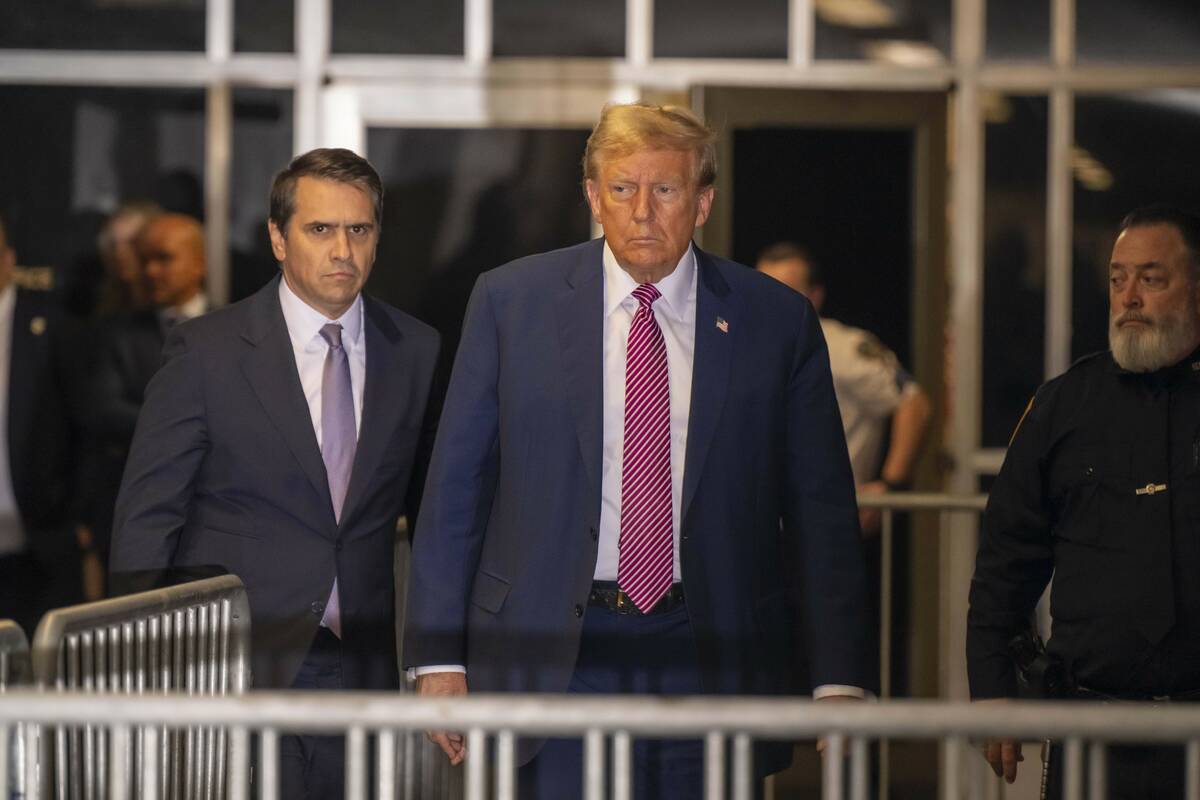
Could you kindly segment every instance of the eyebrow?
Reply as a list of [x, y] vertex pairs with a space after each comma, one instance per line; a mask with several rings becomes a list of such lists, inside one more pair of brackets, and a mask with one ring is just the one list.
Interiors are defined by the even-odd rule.
[[[343, 224], [318, 219], [302, 223], [303, 227], [309, 227], [322, 226], [332, 228], [343, 227]], [[374, 228], [375, 225], [373, 221], [352, 221], [344, 224], [344, 227], [361, 227]]]

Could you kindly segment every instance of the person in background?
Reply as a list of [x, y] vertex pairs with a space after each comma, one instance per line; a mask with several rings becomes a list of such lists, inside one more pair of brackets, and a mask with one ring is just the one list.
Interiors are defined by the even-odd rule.
[[137, 249], [138, 238], [147, 223], [163, 212], [157, 205], [149, 201], [134, 200], [121, 204], [106, 220], [98, 236], [97, 247], [104, 272], [96, 314], [101, 317], [133, 312], [145, 305], [145, 285], [141, 258]]
[[4, 223], [0, 219], [0, 382], [0, 516], [0, 618], [15, 619], [31, 639], [40, 616], [50, 609], [80, 602], [79, 554], [72, 533], [74, 432], [70, 422], [62, 355], [61, 312], [48, 293], [23, 289], [15, 286], [16, 253], [10, 245]]
[[[909, 489], [913, 480], [915, 464], [931, 418], [931, 404], [927, 394], [899, 362], [893, 352], [868, 331], [847, 325], [827, 317], [821, 317], [821, 325], [829, 350], [834, 385], [845, 430], [857, 491], [867, 494]], [[786, 242], [767, 247], [758, 258], [757, 269], [805, 295], [819, 313], [824, 306], [826, 286], [819, 266], [805, 248]], [[862, 509], [860, 516], [864, 533], [871, 534], [879, 531], [879, 510]]]

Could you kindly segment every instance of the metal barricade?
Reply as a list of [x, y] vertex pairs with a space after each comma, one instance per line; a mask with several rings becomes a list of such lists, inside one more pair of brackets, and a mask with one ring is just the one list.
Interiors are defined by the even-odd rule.
[[[207, 696], [240, 695], [249, 688], [250, 613], [244, 586], [236, 576], [228, 575], [52, 611], [40, 621], [33, 643], [32, 658], [35, 681], [41, 688], [104, 695], [168, 695]], [[225, 798], [229, 743], [226, 727], [163, 720], [161, 726], [109, 731], [90, 723], [80, 726], [60, 724], [40, 738], [38, 757], [39, 797], [60, 800], [104, 800], [111, 788], [127, 782], [137, 798]], [[118, 760], [110, 760], [110, 736], [128, 740]], [[149, 764], [158, 765], [152, 772], [143, 767]]]
[[[899, 512], [923, 512], [980, 514], [986, 508], [987, 494], [957, 495], [911, 492], [891, 492], [876, 494], [859, 494], [857, 500], [859, 508], [881, 509], [880, 543], [879, 674], [881, 699], [889, 699], [894, 695], [891, 682], [892, 660], [892, 625], [894, 597], [893, 574], [895, 535], [895, 514]], [[888, 796], [890, 777], [890, 755], [888, 743], [885, 739], [878, 744], [878, 797], [882, 800]]]
[[[21, 627], [13, 620], [0, 620], [0, 693], [30, 685], [32, 678], [32, 669], [27, 638]], [[25, 739], [23, 726], [17, 725], [0, 724], [0, 791], [5, 791], [5, 797], [25, 798], [28, 778], [22, 768], [25, 763]]]
[[[231, 735], [229, 800], [248, 800], [249, 794], [249, 737], [257, 732], [262, 748], [262, 778], [257, 782], [262, 800], [278, 799], [278, 744], [281, 733], [303, 732], [346, 735], [347, 800], [393, 800], [400, 790], [401, 777], [391, 770], [376, 770], [373, 781], [367, 768], [371, 734], [378, 754], [387, 754], [402, 732], [435, 729], [464, 731], [467, 743], [466, 800], [512, 800], [517, 796], [516, 736], [578, 737], [583, 743], [583, 773], [578, 797], [592, 800], [632, 798], [632, 745], [639, 738], [698, 739], [705, 741], [705, 800], [750, 800], [754, 795], [753, 743], [765, 740], [826, 739], [821, 795], [824, 800], [867, 800], [870, 741], [884, 739], [936, 739], [954, 756], [944, 764], [942, 800], [984, 797], [996, 780], [971, 742], [990, 737], [1061, 740], [1066, 751], [1064, 782], [1066, 800], [1103, 796], [1107, 746], [1131, 742], [1185, 745], [1187, 799], [1200, 800], [1200, 706], [1185, 705], [1014, 702], [999, 704], [897, 700], [874, 703], [822, 703], [799, 699], [769, 698], [490, 695], [455, 698], [426, 698], [394, 693], [255, 693], [240, 697], [129, 697], [47, 694], [24, 691], [11, 693], [0, 706], [0, 727], [22, 721], [110, 728], [109, 759], [116, 764], [127, 759], [134, 744], [132, 732], [168, 724], [199, 726], [229, 725]], [[105, 796], [111, 800], [147, 797], [114, 770]], [[160, 752], [151, 748], [140, 767], [149, 776], [161, 767]]]

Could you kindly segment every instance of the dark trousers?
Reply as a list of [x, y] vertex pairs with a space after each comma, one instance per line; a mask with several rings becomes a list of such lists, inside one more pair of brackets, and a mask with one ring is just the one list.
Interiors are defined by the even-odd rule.
[[[1185, 776], [1184, 765], [1184, 751], [1182, 746], [1116, 746], [1107, 747], [1107, 799], [1112, 800], [1181, 800], [1184, 795]], [[1061, 745], [1055, 744], [1051, 747], [1047, 797], [1051, 800], [1061, 800], [1064, 795], [1064, 751]], [[1088, 792], [1086, 751], [1081, 775], [1085, 793]]]
[[[279, 739], [280, 765], [280, 796], [289, 800], [340, 800], [344, 797], [345, 775], [345, 742], [342, 736], [284, 735]], [[320, 627], [312, 645], [291, 687], [296, 690], [343, 690], [342, 673], [342, 650], [340, 640], [326, 628]]]
[[[700, 693], [702, 689], [695, 644], [685, 605], [649, 616], [621, 614], [601, 607], [587, 607], [579, 657], [567, 692], [578, 694], [618, 694], [683, 695]], [[633, 787], [635, 800], [691, 800], [702, 797], [704, 757], [702, 740], [633, 740]], [[519, 796], [525, 800], [553, 800], [583, 796], [582, 769], [583, 748], [581, 739], [550, 739], [533, 760], [518, 770]], [[610, 771], [606, 781], [611, 790], [613, 777]]]

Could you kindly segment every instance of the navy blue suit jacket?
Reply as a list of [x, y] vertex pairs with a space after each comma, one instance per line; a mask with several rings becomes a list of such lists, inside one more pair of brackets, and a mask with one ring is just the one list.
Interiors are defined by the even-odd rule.
[[227, 572], [237, 574], [246, 585], [250, 607], [255, 687], [289, 687], [313, 640], [334, 580], [338, 576], [343, 642], [343, 684], [348, 688], [392, 688], [398, 686], [394, 601], [394, 536], [407, 489], [418, 487], [424, 472], [419, 454], [438, 345], [437, 333], [419, 321], [367, 296], [363, 297], [366, 372], [358, 446], [342, 517], [335, 520], [326, 474], [279, 301], [278, 277], [250, 298], [173, 328], [166, 341], [163, 365], [148, 386], [117, 502], [110, 568], [115, 591], [136, 591], [179, 580]]
[[[465, 664], [471, 691], [564, 691], [572, 674], [597, 554], [601, 494], [602, 420], [603, 240], [522, 259], [481, 275], [472, 294], [446, 400], [414, 542], [404, 659], [406, 665]], [[697, 250], [697, 311], [692, 393], [682, 494], [681, 571], [706, 691], [724, 694], [780, 694], [800, 692], [793, 636], [803, 628], [813, 684], [867, 685], [869, 670], [863, 564], [852, 477], [818, 317], [804, 297], [761, 273]], [[793, 611], [798, 586], [809, 618], [801, 622]]]

